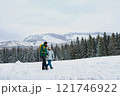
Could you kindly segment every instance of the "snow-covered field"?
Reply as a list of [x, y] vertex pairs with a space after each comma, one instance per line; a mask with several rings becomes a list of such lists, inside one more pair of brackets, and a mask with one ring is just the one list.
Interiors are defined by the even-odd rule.
[[4, 64], [0, 64], [0, 80], [120, 80], [120, 56], [112, 56], [108, 57], [103, 57], [91, 58], [85, 59], [60, 61], [54, 61], [52, 62], [54, 69], [45, 70], [41, 70], [41, 62], [29, 63], [14, 63]]

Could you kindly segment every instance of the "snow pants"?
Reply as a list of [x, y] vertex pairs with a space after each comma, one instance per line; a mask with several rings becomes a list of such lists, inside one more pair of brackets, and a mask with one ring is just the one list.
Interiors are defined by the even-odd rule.
[[42, 61], [43, 59], [42, 65], [42, 69], [47, 69], [46, 60], [46, 56], [42, 56]]

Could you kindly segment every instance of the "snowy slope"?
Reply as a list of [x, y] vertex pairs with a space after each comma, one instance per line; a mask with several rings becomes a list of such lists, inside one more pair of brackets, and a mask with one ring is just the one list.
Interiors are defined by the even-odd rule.
[[120, 80], [120, 56], [113, 56], [109, 57], [99, 57], [95, 58], [81, 59], [77, 60], [59, 61], [53, 61], [52, 63], [54, 67], [54, 69], [45, 70], [41, 70], [41, 62], [33, 63], [18, 63], [20, 62], [14, 63], [4, 64], [0, 64], [0, 80]]

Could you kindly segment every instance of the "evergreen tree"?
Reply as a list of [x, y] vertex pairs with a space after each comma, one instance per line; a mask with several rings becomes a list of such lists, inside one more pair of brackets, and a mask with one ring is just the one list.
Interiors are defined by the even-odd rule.
[[51, 46], [51, 48], [54, 52], [54, 48], [52, 43]]
[[92, 40], [92, 57], [96, 57], [97, 50], [96, 47], [96, 41], [94, 37]]
[[75, 49], [76, 59], [82, 58], [81, 57], [81, 51], [79, 38], [78, 36], [76, 40]]
[[109, 50], [108, 48], [109, 54], [110, 55], [114, 55], [118, 53], [116, 51], [117, 47], [117, 43], [115, 38], [115, 34], [113, 32], [112, 35], [110, 38], [109, 45]]
[[20, 47], [18, 47], [17, 50], [17, 55], [16, 53], [17, 57], [17, 60], [21, 61], [20, 60]]
[[73, 41], [71, 41], [70, 48], [70, 58], [72, 59], [76, 59], [77, 55], [75, 48], [76, 47]]
[[86, 58], [87, 56], [87, 44], [86, 40], [82, 39], [84, 38], [82, 37], [80, 45], [81, 53], [80, 58]]
[[2, 58], [3, 56], [2, 61], [5, 63], [9, 63], [8, 56], [9, 58], [9, 52], [8, 48], [4, 47], [6, 48], [3, 48], [3, 54]]
[[28, 51], [27, 47], [26, 49], [25, 47], [23, 52], [24, 52], [23, 62], [29, 62]]
[[108, 54], [108, 41], [107, 37], [106, 32], [104, 32], [103, 37], [103, 43], [105, 47], [105, 52], [104, 56], [107, 56]]
[[57, 44], [56, 43], [54, 54], [55, 54], [55, 58], [56, 60], [60, 60], [61, 58], [61, 54], [60, 56], [61, 52], [60, 54], [61, 51]]
[[34, 54], [33, 47], [32, 45], [29, 49], [29, 55], [28, 53], [29, 62], [34, 62], [35, 61]]
[[70, 58], [70, 49], [69, 44], [65, 44], [64, 49], [65, 60], [71, 59]]
[[120, 45], [119, 47], [120, 43], [120, 38], [118, 33], [117, 32], [115, 37], [116, 41], [116, 53], [114, 54], [119, 55], [120, 53]]
[[118, 55], [120, 55], [120, 34], [119, 32], [118, 39]]
[[104, 42], [102, 37], [99, 37], [97, 48], [97, 56], [106, 56], [106, 52]]
[[0, 48], [0, 61], [2, 64], [2, 58], [3, 52]]
[[93, 55], [93, 40], [91, 35], [89, 35], [89, 39], [87, 41], [87, 55], [88, 57], [92, 57]]
[[16, 49], [17, 48], [13, 47], [11, 53], [12, 58], [11, 56], [11, 62], [16, 62], [17, 60], [16, 53]]
[[64, 53], [64, 47], [62, 43], [60, 55], [60, 60], [64, 60], [65, 58], [65, 53], [64, 55], [65, 51]]
[[35, 61], [38, 62], [41, 60], [40, 57], [40, 55], [39, 48], [36, 48], [34, 55]]

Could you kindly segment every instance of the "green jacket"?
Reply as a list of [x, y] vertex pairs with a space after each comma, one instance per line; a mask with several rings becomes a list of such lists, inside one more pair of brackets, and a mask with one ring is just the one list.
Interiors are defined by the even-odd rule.
[[41, 45], [40, 56], [44, 56], [48, 55], [47, 49], [44, 44], [42, 46]]

